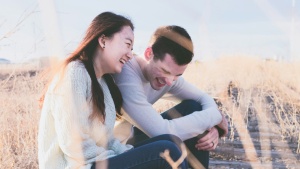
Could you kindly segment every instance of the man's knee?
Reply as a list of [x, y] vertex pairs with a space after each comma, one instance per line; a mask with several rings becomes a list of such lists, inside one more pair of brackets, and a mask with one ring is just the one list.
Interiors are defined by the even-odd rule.
[[190, 114], [196, 111], [201, 111], [202, 109], [202, 108], [201, 104], [193, 100], [183, 100], [183, 101], [172, 108], [161, 114], [164, 119], [168, 119], [169, 120], [179, 118]]
[[180, 112], [182, 112], [183, 111], [188, 113], [189, 114], [194, 112], [195, 111], [201, 111], [202, 109], [202, 108], [201, 104], [196, 101], [192, 100], [183, 100], [181, 103], [176, 106], [175, 105], [175, 109]]
[[194, 109], [199, 110], [197, 111], [202, 110], [202, 107], [200, 103], [194, 100], [184, 100], [179, 104], [181, 104], [186, 107], [192, 107]]

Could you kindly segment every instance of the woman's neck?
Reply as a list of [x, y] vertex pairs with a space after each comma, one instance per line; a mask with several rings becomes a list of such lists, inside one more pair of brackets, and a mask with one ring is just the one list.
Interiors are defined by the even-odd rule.
[[97, 79], [102, 77], [105, 73], [103, 69], [105, 67], [101, 65], [103, 64], [101, 63], [104, 63], [101, 58], [102, 58], [99, 52], [96, 52], [93, 58], [93, 66], [95, 71], [96, 77]]

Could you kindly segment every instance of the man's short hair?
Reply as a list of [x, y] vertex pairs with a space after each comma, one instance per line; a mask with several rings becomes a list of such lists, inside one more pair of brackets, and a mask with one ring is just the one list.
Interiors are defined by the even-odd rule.
[[154, 60], [163, 60], [165, 56], [167, 53], [171, 55], [175, 62], [179, 65], [184, 65], [190, 63], [193, 57], [193, 44], [191, 38], [185, 29], [179, 26], [173, 25], [169, 25], [171, 26], [163, 26], [158, 28], [151, 37], [150, 44], [152, 47], [153, 52], [154, 56]]

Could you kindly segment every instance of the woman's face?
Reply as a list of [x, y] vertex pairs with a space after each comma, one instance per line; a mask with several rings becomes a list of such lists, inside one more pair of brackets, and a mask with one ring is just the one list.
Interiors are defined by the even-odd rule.
[[103, 50], [102, 55], [105, 63], [101, 65], [106, 68], [107, 71], [104, 72], [109, 73], [120, 73], [122, 69], [124, 64], [132, 58], [132, 52], [134, 40], [134, 36], [133, 31], [130, 26], [124, 26], [121, 30], [121, 31], [114, 34], [111, 38], [107, 38], [107, 36], [104, 40], [105, 44], [105, 48], [103, 48]]

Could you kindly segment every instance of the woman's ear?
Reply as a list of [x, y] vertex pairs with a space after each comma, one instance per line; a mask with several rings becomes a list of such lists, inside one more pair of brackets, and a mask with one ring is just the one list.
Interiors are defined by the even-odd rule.
[[149, 61], [153, 58], [154, 55], [153, 54], [152, 47], [147, 47], [144, 53], [145, 58], [148, 62]]
[[104, 34], [102, 35], [98, 38], [98, 42], [100, 46], [100, 47], [104, 49], [105, 47], [105, 35]]

